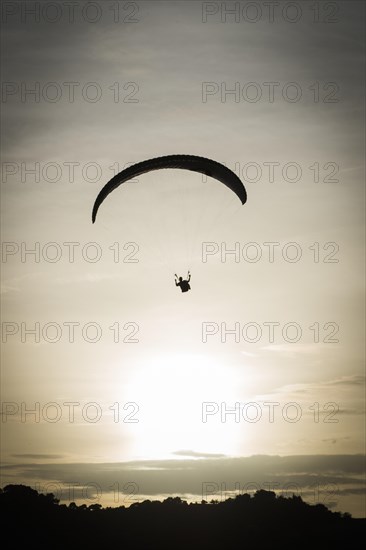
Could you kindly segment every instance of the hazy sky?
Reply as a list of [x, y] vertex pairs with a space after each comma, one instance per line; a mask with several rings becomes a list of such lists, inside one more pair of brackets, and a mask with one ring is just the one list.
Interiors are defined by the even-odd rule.
[[[280, 492], [297, 492], [310, 502], [323, 502], [332, 508], [364, 516], [363, 478], [364, 426], [364, 7], [362, 2], [281, 2], [267, 5], [257, 2], [75, 2], [72, 10], [60, 2], [7, 2], [3, 12], [2, 252], [2, 484], [24, 483], [55, 492], [66, 501], [71, 499], [115, 504], [175, 494], [198, 500], [206, 494], [225, 499], [229, 492], [271, 487]], [[184, 170], [154, 172], [118, 188], [101, 206], [95, 226], [91, 222], [91, 207], [102, 185], [127, 164], [167, 154], [197, 154], [223, 162], [241, 177], [249, 195], [245, 206], [221, 183]], [[185, 276], [190, 268], [192, 291], [184, 295], [174, 286], [174, 273]]]

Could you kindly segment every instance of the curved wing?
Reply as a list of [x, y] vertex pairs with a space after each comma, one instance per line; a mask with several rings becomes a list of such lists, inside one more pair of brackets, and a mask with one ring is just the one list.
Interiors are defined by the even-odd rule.
[[162, 169], [186, 169], [204, 174], [220, 181], [236, 194], [244, 205], [248, 197], [244, 185], [234, 172], [218, 162], [202, 157], [190, 155], [169, 155], [148, 160], [135, 164], [127, 168], [115, 176], [102, 188], [97, 197], [94, 204], [92, 214], [92, 220], [94, 224], [99, 207], [107, 196], [120, 185], [128, 180], [150, 171]]

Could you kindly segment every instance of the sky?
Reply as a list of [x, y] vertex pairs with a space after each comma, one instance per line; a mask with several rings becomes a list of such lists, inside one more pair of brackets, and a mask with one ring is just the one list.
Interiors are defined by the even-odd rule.
[[[4, 2], [2, 17], [2, 307], [2, 484], [24, 483], [63, 500], [115, 506], [141, 500], [177, 495], [192, 501], [221, 499], [258, 488], [275, 490], [279, 494], [299, 494], [306, 500], [364, 518], [364, 329], [364, 7], [362, 2], [231, 2], [167, 1], [62, 3], [64, 2]], [[213, 179], [183, 170], [151, 172], [119, 187], [101, 205], [95, 225], [90, 214], [99, 189], [118, 171], [135, 162], [169, 154], [201, 155], [225, 164], [242, 179], [249, 197], [244, 207], [231, 191]], [[174, 273], [184, 277], [191, 270], [191, 291], [183, 295], [174, 283]]]

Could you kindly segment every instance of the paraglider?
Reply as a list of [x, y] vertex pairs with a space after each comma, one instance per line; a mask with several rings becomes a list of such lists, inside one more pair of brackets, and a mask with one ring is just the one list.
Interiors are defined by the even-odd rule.
[[183, 293], [189, 291], [191, 288], [189, 283], [191, 279], [191, 275], [189, 270], [188, 272], [187, 279], [185, 280], [181, 277], [178, 278], [177, 274], [175, 274], [175, 285], [180, 287]]
[[92, 214], [92, 222], [94, 223], [100, 206], [107, 196], [120, 185], [125, 182], [138, 176], [151, 171], [162, 169], [186, 169], [204, 174], [220, 181], [236, 194], [240, 200], [244, 205], [248, 197], [244, 186], [240, 179], [229, 169], [225, 166], [213, 160], [198, 156], [190, 155], [169, 155], [148, 160], [135, 164], [122, 171], [115, 176], [102, 188], [97, 197], [94, 204]]
[[[163, 169], [181, 169], [188, 170], [200, 173], [220, 181], [238, 197], [242, 204], [246, 204], [247, 196], [245, 188], [238, 176], [224, 165], [210, 159], [203, 157], [191, 155], [169, 155], [143, 161], [133, 165], [125, 169], [113, 177], [100, 191], [95, 201], [92, 212], [92, 222], [94, 223], [100, 206], [108, 195], [123, 183], [151, 171]], [[191, 276], [189, 271], [186, 281], [176, 275], [175, 284], [184, 293], [190, 290], [190, 283]]]

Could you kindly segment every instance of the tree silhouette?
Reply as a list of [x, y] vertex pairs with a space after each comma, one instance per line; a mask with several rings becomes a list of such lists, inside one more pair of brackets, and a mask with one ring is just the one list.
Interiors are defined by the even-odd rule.
[[169, 497], [162, 502], [148, 500], [134, 503], [129, 507], [104, 508], [98, 503], [78, 505], [72, 501], [68, 506], [59, 503], [53, 494], [44, 495], [25, 485], [7, 485], [0, 493], [3, 523], [2, 536], [13, 548], [22, 548], [33, 544], [39, 548], [74, 548], [101, 549], [111, 545], [115, 548], [129, 548], [145, 550], [186, 549], [244, 549], [255, 546], [261, 550], [292, 549], [349, 548], [364, 534], [366, 520], [353, 519], [350, 514], [330, 511], [323, 504], [311, 505], [304, 502], [300, 496], [284, 497], [269, 491], [259, 490], [254, 495], [242, 494], [221, 502], [214, 501], [189, 504], [179, 497]]

